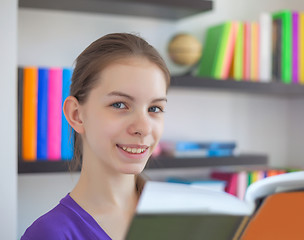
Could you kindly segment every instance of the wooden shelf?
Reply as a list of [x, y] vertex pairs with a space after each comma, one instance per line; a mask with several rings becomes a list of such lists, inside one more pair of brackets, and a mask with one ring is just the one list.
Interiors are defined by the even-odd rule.
[[167, 0], [50, 0], [19, 0], [19, 8], [28, 8], [49, 9], [53, 10], [76, 11], [82, 12], [103, 13], [149, 17], [166, 19], [171, 20], [176, 20], [206, 11], [211, 10], [213, 3], [209, 0], [190, 0], [186, 1], [182, 0], [173, 0], [175, 1]]
[[261, 82], [252, 82], [243, 80], [239, 81], [232, 79], [221, 80], [210, 78], [197, 77], [189, 75], [179, 76], [172, 77], [172, 82], [171, 86], [176, 87], [208, 89], [222, 90], [227, 91], [233, 91], [245, 93], [264, 94], [270, 95], [274, 95], [284, 97], [294, 98], [299, 97], [304, 97], [304, 85], [296, 84], [286, 84], [275, 81], [265, 83]]
[[[210, 167], [233, 166], [267, 166], [268, 159], [266, 155], [255, 155], [243, 155], [231, 157], [217, 157], [195, 158], [175, 158], [166, 156], [162, 156], [155, 158], [151, 158], [147, 164], [146, 169], [159, 169], [180, 168], [203, 167]], [[68, 172], [69, 170], [68, 161], [44, 161], [26, 162], [19, 159], [18, 164], [18, 173], [36, 173], [59, 172]]]

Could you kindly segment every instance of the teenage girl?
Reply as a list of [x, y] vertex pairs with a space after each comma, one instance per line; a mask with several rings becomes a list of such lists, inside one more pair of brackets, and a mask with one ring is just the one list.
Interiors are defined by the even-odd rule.
[[56, 207], [35, 221], [26, 231], [21, 240], [59, 240], [63, 239], [104, 240], [112, 239], [117, 240], [124, 239], [126, 232], [134, 214], [144, 181], [140, 175], [159, 140], [163, 131], [164, 111], [167, 101], [166, 96], [170, 81], [170, 75], [165, 63], [157, 51], [143, 39], [131, 34], [118, 33], [107, 35], [97, 40], [90, 45], [78, 56], [73, 74], [70, 95], [65, 101], [63, 109], [67, 120], [74, 131], [74, 161], [81, 163], [81, 172], [79, 180], [74, 189], [64, 197]]

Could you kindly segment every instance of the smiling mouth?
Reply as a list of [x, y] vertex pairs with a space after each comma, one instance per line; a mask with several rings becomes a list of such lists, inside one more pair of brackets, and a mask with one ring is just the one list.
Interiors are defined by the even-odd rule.
[[128, 153], [136, 154], [140, 154], [144, 152], [149, 148], [147, 147], [131, 147], [121, 146], [117, 145], [118, 147]]

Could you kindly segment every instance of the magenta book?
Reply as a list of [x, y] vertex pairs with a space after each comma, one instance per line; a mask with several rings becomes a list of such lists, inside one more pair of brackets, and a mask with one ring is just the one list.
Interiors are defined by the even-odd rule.
[[58, 68], [50, 68], [49, 72], [48, 101], [48, 142], [47, 140], [48, 148], [48, 159], [52, 161], [61, 160], [61, 125], [62, 113], [61, 109], [62, 103], [62, 69]]

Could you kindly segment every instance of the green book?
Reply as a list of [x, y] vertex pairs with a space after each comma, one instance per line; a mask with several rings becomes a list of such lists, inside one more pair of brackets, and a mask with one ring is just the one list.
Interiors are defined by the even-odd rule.
[[203, 77], [214, 77], [214, 75], [216, 68], [216, 64], [218, 60], [218, 56], [220, 51], [220, 48], [223, 37], [225, 30], [225, 26], [226, 28], [228, 24], [224, 23], [208, 28], [207, 30], [204, 43], [203, 48], [202, 56], [199, 63], [197, 75]]
[[[226, 68], [226, 58], [229, 58], [228, 53], [228, 51], [231, 46], [230, 45], [230, 39], [232, 32], [232, 23], [230, 22], [226, 22], [224, 25], [224, 27], [221, 39], [218, 53], [216, 57], [216, 63], [215, 68], [213, 73], [213, 77], [218, 78], [222, 78], [224, 74], [222, 73], [226, 70], [223, 69]], [[231, 63], [232, 61], [232, 54], [229, 62]]]
[[284, 11], [277, 12], [273, 14], [273, 19], [274, 21], [279, 20], [281, 20], [281, 52], [281, 65], [280, 63], [281, 69], [279, 70], [281, 73], [282, 82], [288, 84], [292, 82], [292, 12], [288, 10], [284, 10]]
[[240, 21], [239, 25], [236, 40], [234, 54], [233, 76], [234, 79], [239, 80], [243, 79], [243, 70], [244, 52], [244, 23]]

